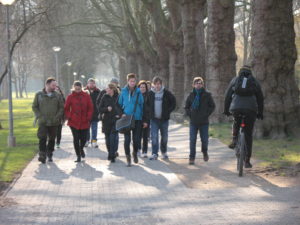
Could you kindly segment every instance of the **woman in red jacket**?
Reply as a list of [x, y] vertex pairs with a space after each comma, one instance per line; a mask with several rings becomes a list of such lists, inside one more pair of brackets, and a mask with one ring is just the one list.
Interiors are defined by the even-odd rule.
[[83, 149], [86, 141], [87, 132], [90, 126], [90, 122], [92, 118], [93, 112], [93, 104], [90, 97], [86, 92], [82, 91], [82, 83], [79, 81], [75, 81], [73, 85], [73, 89], [71, 94], [67, 98], [65, 105], [65, 114], [68, 120], [68, 124], [71, 129], [73, 137], [73, 142], [77, 158], [76, 162], [81, 162], [81, 158], [85, 158], [85, 154]]

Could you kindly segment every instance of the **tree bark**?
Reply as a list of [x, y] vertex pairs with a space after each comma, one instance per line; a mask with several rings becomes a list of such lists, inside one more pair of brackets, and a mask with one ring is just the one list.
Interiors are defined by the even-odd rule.
[[294, 21], [292, 7], [292, 0], [287, 0], [283, 1], [277, 0], [253, 0], [253, 20], [251, 40], [252, 50], [251, 56], [253, 69], [254, 74], [261, 83], [265, 99], [265, 105], [264, 120], [258, 124], [257, 136], [267, 136], [275, 138], [289, 135], [299, 124], [300, 117], [299, 112], [299, 90], [295, 81], [295, 63], [297, 56], [295, 42]]
[[119, 66], [118, 64], [119, 72], [119, 78], [120, 86], [123, 87], [126, 83], [126, 60], [121, 56], [119, 56]]
[[212, 122], [221, 122], [225, 120], [225, 118], [222, 114], [223, 110], [224, 94], [229, 83], [236, 73], [235, 65], [237, 58], [235, 51], [235, 35], [233, 27], [234, 23], [234, 0], [210, 0], [208, 3], [208, 17], [207, 40], [207, 71], [206, 73], [207, 89], [211, 92], [216, 104], [216, 109], [212, 117]]

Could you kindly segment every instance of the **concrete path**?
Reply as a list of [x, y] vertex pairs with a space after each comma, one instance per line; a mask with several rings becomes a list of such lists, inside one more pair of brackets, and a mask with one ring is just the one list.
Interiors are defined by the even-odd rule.
[[169, 150], [170, 161], [140, 159], [140, 163], [130, 168], [126, 167], [123, 146], [123, 138], [121, 134], [119, 151], [120, 155], [116, 163], [110, 164], [106, 159], [107, 155], [102, 134], [100, 134], [99, 149], [88, 148], [86, 152], [87, 156], [84, 162], [78, 164], [74, 163], [75, 155], [72, 145], [72, 138], [68, 127], [64, 127], [61, 148], [55, 151], [54, 162], [43, 165], [38, 162], [36, 158], [28, 165], [21, 176], [5, 196], [11, 203], [0, 209], [0, 224], [6, 225], [25, 224], [82, 225], [103, 224], [150, 224], [180, 225], [219, 224], [241, 224], [300, 225], [300, 187], [283, 187], [275, 185], [260, 177], [247, 172], [243, 178], [239, 178], [235, 170], [235, 158], [232, 152], [216, 139], [210, 139], [210, 162], [204, 163], [200, 153], [195, 166], [187, 166], [188, 171], [198, 172], [199, 176], [194, 179], [201, 184], [191, 189], [182, 176], [183, 171], [178, 161], [187, 160], [188, 156], [188, 128], [173, 124], [170, 127]]

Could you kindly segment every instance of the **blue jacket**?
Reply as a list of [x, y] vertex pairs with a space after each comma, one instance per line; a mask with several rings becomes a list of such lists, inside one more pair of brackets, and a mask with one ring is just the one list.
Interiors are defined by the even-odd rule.
[[137, 120], [142, 120], [143, 118], [143, 109], [144, 99], [142, 93], [141, 94], [139, 87], [138, 89], [137, 87], [131, 96], [130, 93], [128, 86], [126, 85], [122, 90], [120, 95], [119, 98], [118, 102], [123, 111], [124, 114], [128, 115], [132, 115], [134, 110], [134, 107], [138, 93], [139, 93], [139, 98], [137, 104], [136, 111], [134, 115], [134, 119]]

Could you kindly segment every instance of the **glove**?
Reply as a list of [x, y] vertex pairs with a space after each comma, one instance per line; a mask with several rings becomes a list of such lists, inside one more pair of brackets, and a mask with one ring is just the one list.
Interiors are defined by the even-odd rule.
[[224, 111], [223, 114], [227, 116], [230, 116], [232, 114], [228, 111]]
[[263, 114], [262, 113], [258, 113], [257, 115], [257, 119], [263, 120]]

